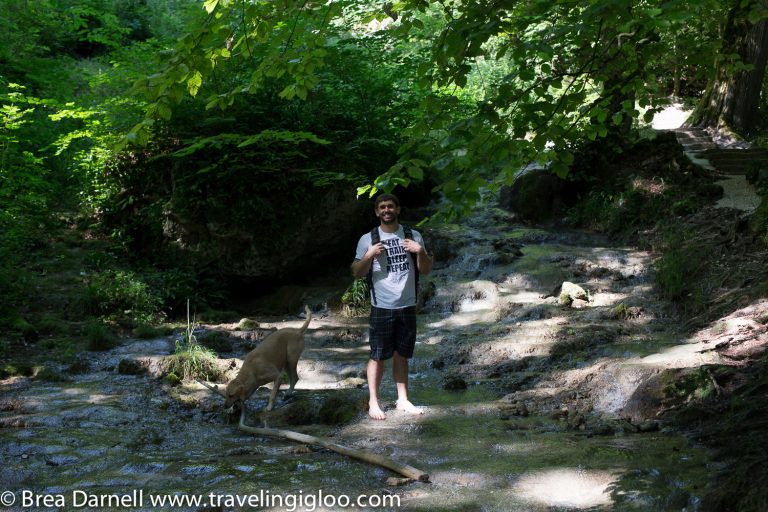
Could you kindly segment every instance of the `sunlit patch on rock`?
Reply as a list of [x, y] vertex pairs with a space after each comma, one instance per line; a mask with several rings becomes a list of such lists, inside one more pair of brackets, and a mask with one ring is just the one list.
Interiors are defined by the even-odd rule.
[[608, 472], [576, 469], [555, 469], [553, 470], [527, 474], [518, 479], [513, 486], [512, 493], [517, 498], [552, 507], [590, 508], [595, 506], [608, 505], [612, 503], [608, 488], [615, 479], [614, 475]]

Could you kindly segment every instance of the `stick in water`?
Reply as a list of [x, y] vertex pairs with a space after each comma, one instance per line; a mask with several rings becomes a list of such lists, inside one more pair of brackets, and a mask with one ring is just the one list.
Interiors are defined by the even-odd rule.
[[240, 430], [254, 434], [287, 439], [299, 442], [318, 445], [349, 457], [380, 466], [400, 474], [411, 479], [423, 482], [429, 482], [429, 475], [413, 467], [398, 462], [385, 456], [343, 446], [322, 438], [287, 430], [268, 428], [261, 428], [245, 425], [245, 410], [242, 410], [239, 425]]

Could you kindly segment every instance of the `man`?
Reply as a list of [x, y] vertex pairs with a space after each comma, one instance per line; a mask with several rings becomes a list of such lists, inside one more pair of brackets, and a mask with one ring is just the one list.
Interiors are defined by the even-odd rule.
[[399, 224], [400, 204], [398, 198], [392, 194], [381, 194], [375, 201], [374, 211], [379, 220], [378, 235], [379, 241], [375, 243], [371, 233], [364, 234], [358, 242], [355, 260], [350, 267], [355, 278], [370, 277], [372, 306], [370, 318], [370, 343], [371, 351], [367, 369], [369, 392], [369, 417], [382, 421], [387, 418], [379, 403], [379, 390], [386, 360], [393, 358], [393, 377], [397, 391], [397, 409], [414, 414], [423, 414], [422, 410], [411, 403], [408, 398], [408, 360], [412, 357], [416, 338], [416, 318], [415, 314], [417, 269], [419, 274], [427, 275], [432, 269], [432, 259], [426, 252], [421, 234], [414, 230], [409, 230], [410, 239], [406, 237], [406, 230]]

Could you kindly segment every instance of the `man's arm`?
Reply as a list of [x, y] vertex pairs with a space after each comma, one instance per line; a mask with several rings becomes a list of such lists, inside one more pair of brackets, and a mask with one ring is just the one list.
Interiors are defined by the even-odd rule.
[[403, 243], [405, 250], [416, 255], [416, 263], [419, 273], [425, 275], [429, 274], [432, 270], [433, 262], [432, 257], [428, 255], [424, 247], [420, 243], [415, 240], [406, 239]]
[[428, 275], [431, 271], [433, 266], [433, 261], [432, 257], [428, 254], [424, 248], [422, 247], [420, 252], [417, 255], [417, 267], [420, 273], [424, 275]]

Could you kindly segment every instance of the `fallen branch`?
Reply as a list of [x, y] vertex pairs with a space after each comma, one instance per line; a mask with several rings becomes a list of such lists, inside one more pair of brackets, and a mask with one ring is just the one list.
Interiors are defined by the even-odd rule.
[[423, 482], [429, 482], [429, 475], [415, 468], [398, 462], [385, 456], [343, 446], [322, 438], [287, 430], [268, 428], [251, 427], [245, 424], [245, 410], [242, 409], [239, 425], [240, 430], [254, 434], [286, 439], [299, 442], [318, 445], [349, 457], [380, 466], [400, 474], [411, 479]]
[[226, 397], [223, 391], [221, 391], [218, 387], [201, 380], [196, 381], [210, 390], [215, 392], [223, 397], [227, 398]]

